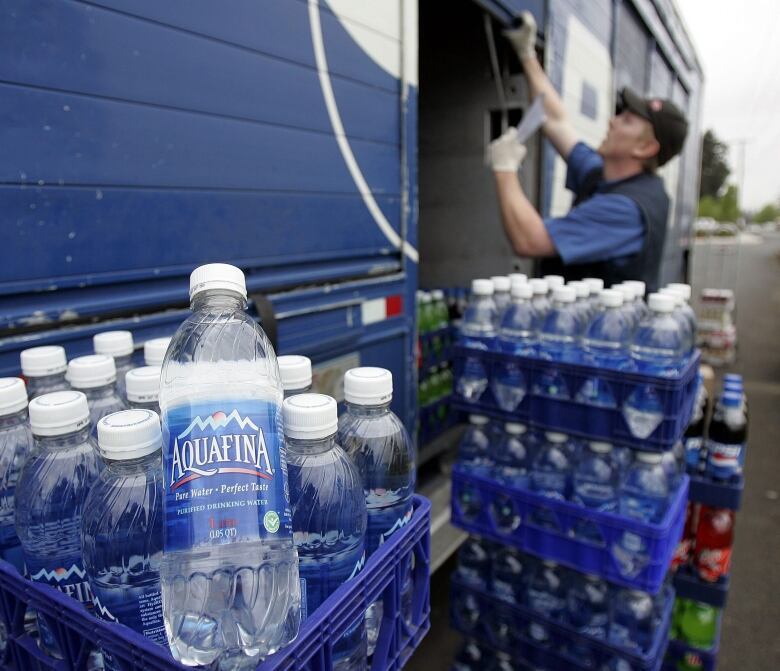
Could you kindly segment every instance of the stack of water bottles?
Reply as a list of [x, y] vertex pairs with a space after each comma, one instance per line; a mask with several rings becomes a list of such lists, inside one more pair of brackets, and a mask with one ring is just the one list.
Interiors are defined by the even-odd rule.
[[[312, 383], [311, 362], [304, 356], [277, 357], [261, 328], [245, 313], [246, 291], [243, 273], [232, 265], [212, 264], [193, 271], [190, 288], [192, 313], [172, 338], [147, 342], [146, 362], [158, 365], [132, 368], [133, 341], [128, 331], [96, 335], [95, 354], [66, 361], [62, 347], [33, 348], [22, 353], [23, 379], [0, 378], [0, 458], [4, 462], [0, 516], [0, 593], [4, 606], [0, 629], [0, 667], [11, 668], [132, 670], [213, 664], [222, 669], [251, 669], [267, 658], [268, 667], [363, 670], [378, 646], [381, 669], [394, 665], [417, 644], [428, 628], [427, 552], [430, 506], [415, 494], [414, 449], [403, 425], [390, 409], [393, 376], [385, 368], [355, 368], [344, 375], [346, 410], [339, 418], [335, 399], [309, 392]], [[320, 608], [337, 590], [342, 597], [326, 611]], [[393, 599], [383, 599], [388, 584], [394, 589]]]
[[461, 409], [476, 408], [510, 418], [529, 420], [550, 429], [614, 439], [639, 447], [649, 443], [661, 450], [671, 448], [686, 425], [695, 399], [698, 351], [694, 349], [696, 334], [695, 317], [687, 301], [690, 294], [689, 285], [671, 285], [644, 298], [644, 282], [625, 282], [606, 290], [596, 278], [565, 284], [560, 276], [525, 281], [517, 276], [510, 280], [511, 292], [496, 291], [492, 280], [473, 280], [471, 299], [462, 320], [456, 354], [456, 393]]

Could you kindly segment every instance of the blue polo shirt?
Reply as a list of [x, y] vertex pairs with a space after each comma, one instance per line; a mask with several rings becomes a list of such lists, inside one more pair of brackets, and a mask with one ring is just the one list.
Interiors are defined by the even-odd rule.
[[[641, 211], [636, 203], [625, 195], [599, 192], [601, 188], [614, 183], [602, 181], [593, 196], [572, 209], [565, 216], [545, 219], [544, 223], [558, 253], [565, 264], [602, 261], [640, 252], [644, 239], [644, 228]], [[567, 171], [566, 188], [576, 193], [588, 174], [595, 170], [603, 170], [603, 159], [594, 149], [579, 141], [572, 150], [567, 161]]]

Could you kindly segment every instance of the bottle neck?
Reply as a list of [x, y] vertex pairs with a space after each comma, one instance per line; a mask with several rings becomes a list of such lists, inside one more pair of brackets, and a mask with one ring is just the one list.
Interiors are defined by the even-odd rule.
[[128, 367], [132, 365], [132, 353], [127, 355], [119, 356], [113, 356], [115, 364], [117, 369], [125, 367]]
[[385, 414], [389, 411], [390, 401], [386, 403], [378, 405], [362, 405], [348, 402], [344, 403], [349, 413], [355, 416], [369, 417], [378, 416]]
[[101, 398], [110, 396], [116, 393], [116, 380], [106, 385], [98, 387], [79, 389], [75, 387], [73, 388], [84, 393], [87, 398], [90, 399]]
[[37, 448], [48, 450], [54, 450], [78, 446], [88, 442], [90, 433], [90, 424], [83, 428], [83, 429], [70, 433], [53, 436], [35, 436], [35, 443]]
[[161, 448], [156, 451], [144, 456], [136, 458], [123, 460], [107, 458], [105, 455], [101, 455], [106, 465], [106, 468], [113, 474], [125, 476], [140, 473], [145, 471], [158, 469], [161, 463]]
[[317, 454], [322, 453], [334, 448], [336, 444], [336, 433], [319, 439], [308, 439], [286, 438], [286, 446], [289, 452], [300, 454]]
[[223, 311], [228, 310], [237, 311], [241, 311], [245, 308], [246, 304], [244, 297], [240, 294], [232, 291], [221, 289], [212, 289], [200, 292], [193, 297], [191, 301], [191, 309], [194, 311], [212, 311], [216, 310]]
[[28, 421], [28, 409], [26, 407], [21, 410], [11, 414], [0, 416], [0, 429], [4, 429], [19, 425]]

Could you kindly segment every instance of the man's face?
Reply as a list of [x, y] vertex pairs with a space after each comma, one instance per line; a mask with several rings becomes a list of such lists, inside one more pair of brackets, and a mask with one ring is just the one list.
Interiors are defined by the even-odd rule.
[[649, 158], [657, 152], [657, 144], [650, 122], [631, 111], [626, 110], [610, 118], [607, 134], [598, 149], [598, 153], [606, 159], [619, 159], [634, 158], [641, 160]]

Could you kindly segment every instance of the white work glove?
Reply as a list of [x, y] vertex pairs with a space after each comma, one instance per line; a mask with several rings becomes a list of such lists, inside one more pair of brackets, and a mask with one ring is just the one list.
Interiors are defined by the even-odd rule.
[[513, 125], [498, 138], [490, 143], [488, 149], [488, 157], [490, 166], [494, 172], [517, 172], [526, 155], [527, 151], [525, 146], [517, 141], [517, 129]]
[[522, 25], [518, 28], [504, 31], [503, 33], [506, 38], [511, 43], [521, 62], [527, 58], [536, 59], [536, 48], [537, 24], [532, 14], [528, 10], [521, 13]]

